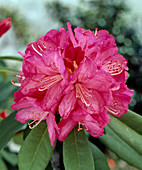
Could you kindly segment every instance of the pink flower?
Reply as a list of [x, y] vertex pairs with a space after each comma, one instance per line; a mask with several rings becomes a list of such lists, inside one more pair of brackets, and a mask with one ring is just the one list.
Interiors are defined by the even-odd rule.
[[[96, 31], [95, 34], [89, 30], [85, 30], [78, 27], [74, 29], [75, 35], [73, 34], [70, 23], [67, 23], [68, 31], [62, 28], [59, 29], [60, 32], [53, 30], [49, 31], [46, 35], [39, 38], [39, 40], [28, 45], [25, 53], [19, 52], [24, 58], [22, 70], [17, 76], [19, 80], [19, 83], [11, 82], [15, 85], [20, 86], [21, 89], [15, 93], [15, 104], [13, 104], [11, 108], [19, 110], [15, 118], [20, 122], [25, 123], [29, 120], [34, 120], [28, 125], [31, 129], [38, 125], [41, 121], [46, 120], [48, 127], [49, 135], [52, 147], [56, 138], [63, 141], [73, 128], [78, 124], [78, 130], [85, 129], [93, 136], [96, 137], [103, 135], [104, 127], [109, 123], [110, 119], [108, 113], [112, 114], [115, 116], [121, 116], [127, 112], [132, 93], [125, 84], [125, 80], [127, 79], [127, 62], [125, 58], [117, 53], [118, 48], [116, 46], [114, 38], [106, 31]], [[56, 120], [56, 110], [59, 118], [58, 123]]]
[[11, 22], [11, 18], [7, 18], [5, 19], [0, 21], [0, 37], [11, 28], [12, 23]]
[[131, 96], [133, 95], [133, 91], [127, 88], [127, 86], [123, 83], [121, 83], [119, 84], [113, 88], [111, 90], [113, 98], [113, 100], [111, 104], [106, 107], [106, 108], [109, 112], [111, 114], [118, 117], [123, 116], [123, 114], [125, 114], [128, 110], [128, 103], [130, 103], [131, 99], [130, 95]]

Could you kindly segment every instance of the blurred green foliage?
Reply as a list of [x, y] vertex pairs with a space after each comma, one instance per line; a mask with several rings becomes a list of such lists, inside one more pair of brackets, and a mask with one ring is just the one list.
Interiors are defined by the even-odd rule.
[[0, 20], [2, 20], [2, 19], [10, 17], [12, 21], [12, 25], [14, 33], [15, 33], [17, 41], [22, 45], [24, 44], [28, 44], [29, 42], [29, 40], [31, 36], [31, 32], [28, 21], [27, 21], [25, 17], [22, 13], [22, 12], [17, 9], [18, 8], [13, 8], [2, 6], [0, 6]]

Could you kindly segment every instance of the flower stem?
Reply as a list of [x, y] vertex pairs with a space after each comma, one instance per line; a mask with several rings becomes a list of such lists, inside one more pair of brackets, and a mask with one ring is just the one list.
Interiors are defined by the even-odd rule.
[[3, 56], [1, 57], [0, 55], [0, 60], [12, 60], [21, 61], [22, 63], [23, 59], [24, 58], [19, 57], [11, 56]]

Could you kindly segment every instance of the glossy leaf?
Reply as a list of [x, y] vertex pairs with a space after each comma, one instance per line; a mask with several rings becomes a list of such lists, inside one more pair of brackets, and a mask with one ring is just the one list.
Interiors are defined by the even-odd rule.
[[13, 153], [11, 153], [5, 150], [1, 150], [0, 154], [1, 152], [1, 154], [4, 159], [5, 160], [9, 163], [14, 166], [17, 165], [18, 161], [17, 163], [17, 155]]
[[64, 161], [65, 170], [93, 170], [95, 169], [94, 166], [93, 156], [91, 150], [88, 139], [84, 131], [84, 130], [78, 132], [76, 126], [70, 133], [67, 137], [63, 143], [63, 163]]
[[102, 136], [98, 138], [103, 144], [113, 152], [119, 157], [130, 164], [131, 165], [137, 167], [135, 168], [139, 168], [142, 169], [142, 155], [141, 155], [131, 147], [125, 142], [115, 133], [107, 126], [106, 127], [106, 134], [105, 134]]
[[22, 124], [16, 120], [15, 119], [16, 111], [12, 113], [6, 118], [0, 122], [0, 149], [2, 149], [13, 136], [16, 132], [17, 132], [22, 128], [23, 124]]
[[22, 170], [44, 170], [47, 166], [50, 160], [53, 153], [55, 147], [52, 147], [50, 143], [49, 135], [48, 134], [47, 125], [45, 121], [42, 122], [30, 132], [25, 141], [19, 153], [18, 157], [18, 161], [19, 169]]
[[12, 60], [19, 61], [23, 61], [23, 58], [19, 57], [11, 56], [0, 56], [0, 60]]
[[0, 94], [0, 105], [1, 109], [4, 109], [7, 105], [7, 104], [9, 97], [13, 96], [13, 94], [18, 88], [10, 83], [11, 82], [6, 82], [8, 83], [1, 83], [0, 86], [1, 91]]
[[95, 170], [109, 170], [108, 164], [105, 156], [100, 150], [99, 148], [94, 145], [95, 144], [90, 143], [91, 148], [93, 155], [95, 167]]
[[123, 122], [128, 126], [137, 132], [142, 135], [142, 127], [141, 129], [142, 125], [142, 116], [138, 115], [138, 114], [130, 110], [128, 112], [123, 115], [123, 116], [118, 118], [119, 120]]
[[0, 170], [8, 170], [8, 169], [5, 163], [1, 157], [0, 155]]
[[114, 117], [110, 115], [111, 119], [110, 123], [108, 125], [118, 136], [134, 149], [141, 154], [142, 154], [142, 135], [139, 134], [135, 131], [130, 128], [125, 124], [116, 118], [114, 118]]

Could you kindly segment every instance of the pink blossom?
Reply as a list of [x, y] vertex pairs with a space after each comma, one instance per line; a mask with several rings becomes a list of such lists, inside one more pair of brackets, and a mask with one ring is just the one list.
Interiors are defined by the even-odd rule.
[[[52, 113], [55, 112], [54, 108], [53, 106], [52, 110], [45, 111], [41, 108], [40, 103], [41, 102], [38, 102], [36, 98], [28, 97], [24, 97], [24, 95], [21, 99], [16, 102], [16, 104], [12, 105], [12, 108], [18, 110], [22, 108], [22, 110], [18, 111], [15, 118], [22, 123], [26, 123], [28, 119], [29, 120], [33, 120], [29, 125], [30, 129], [32, 129], [40, 123], [41, 121], [46, 120], [48, 127], [49, 136], [51, 140], [51, 145], [54, 146], [55, 137], [56, 139], [58, 134], [60, 130], [57, 125], [55, 119], [55, 115]], [[19, 90], [18, 95], [16, 92], [15, 96], [20, 95], [20, 91]]]
[[128, 110], [128, 103], [130, 103], [131, 99], [130, 95], [131, 96], [133, 95], [133, 91], [129, 89], [128, 88], [124, 83], [121, 83], [119, 84], [113, 88], [111, 90], [113, 98], [113, 100], [111, 104], [106, 107], [106, 108], [109, 112], [111, 114], [118, 117], [123, 116], [123, 114], [125, 114]]
[[7, 18], [0, 21], [0, 37], [11, 28], [12, 23], [11, 22], [11, 18]]
[[[70, 23], [67, 23], [68, 31], [62, 28], [58, 31], [54, 30], [49, 31], [46, 35], [39, 38], [39, 40], [28, 45], [25, 53], [19, 52], [24, 57], [22, 69], [17, 76], [20, 83], [11, 82], [16, 85], [20, 86], [20, 90], [15, 93], [15, 104], [13, 104], [11, 108], [19, 110], [15, 118], [22, 123], [27, 123], [27, 120], [33, 120], [29, 125], [30, 129], [38, 125], [41, 121], [46, 120], [48, 127], [49, 136], [53, 147], [56, 137], [62, 142], [73, 128], [78, 124], [78, 131], [84, 128], [91, 136], [98, 137], [104, 134], [104, 128], [110, 121], [109, 113], [115, 116], [121, 116], [128, 111], [128, 107], [132, 94], [132, 90], [129, 90], [125, 84], [127, 77], [127, 60], [121, 55], [117, 53], [118, 49], [113, 38], [108, 32], [104, 30], [93, 33], [89, 30], [85, 30], [79, 27], [75, 28], [75, 36], [72, 31]], [[58, 122], [56, 122], [56, 111], [60, 118]]]

